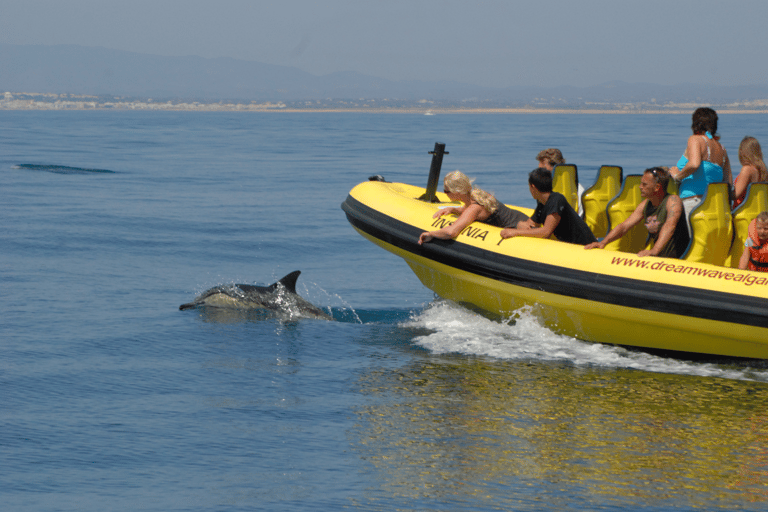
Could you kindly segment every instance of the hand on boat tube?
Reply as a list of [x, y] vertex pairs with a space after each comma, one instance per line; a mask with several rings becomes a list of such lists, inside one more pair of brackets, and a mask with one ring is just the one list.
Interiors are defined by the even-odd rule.
[[447, 208], [441, 209], [436, 212], [433, 216], [435, 219], [448, 214], [453, 214], [460, 215], [462, 212], [458, 209], [453, 207], [449, 207]]
[[421, 245], [426, 242], [427, 242], [431, 241], [433, 237], [431, 233], [429, 232], [422, 232], [419, 238], [418, 244]]
[[606, 244], [601, 241], [597, 241], [599, 242], [593, 242], [585, 245], [584, 248], [586, 250], [597, 248], [604, 249], [604, 248]]
[[519, 234], [519, 230], [515, 228], [505, 228], [500, 231], [500, 235], [502, 239], [505, 239], [514, 237], [518, 235]]

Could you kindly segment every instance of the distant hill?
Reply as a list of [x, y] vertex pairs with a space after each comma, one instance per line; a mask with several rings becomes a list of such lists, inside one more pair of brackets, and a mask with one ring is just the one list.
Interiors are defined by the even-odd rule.
[[161, 99], [175, 99], [259, 101], [289, 101], [331, 99], [381, 99], [489, 102], [511, 104], [581, 105], [585, 103], [676, 102], [703, 102], [714, 104], [749, 101], [768, 98], [768, 85], [725, 87], [690, 85], [668, 86], [614, 82], [592, 87], [568, 87], [540, 88], [528, 87], [488, 88], [455, 82], [393, 81], [352, 72], [340, 72], [319, 77], [295, 68], [227, 58], [166, 57], [93, 47], [66, 45], [49, 46], [0, 44], [0, 91], [93, 95], [112, 95]]

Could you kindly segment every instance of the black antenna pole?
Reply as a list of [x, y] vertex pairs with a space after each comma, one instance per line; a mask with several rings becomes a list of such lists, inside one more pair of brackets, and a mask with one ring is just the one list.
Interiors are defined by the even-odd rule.
[[433, 151], [429, 152], [429, 154], [433, 155], [429, 174], [428, 182], [425, 194], [418, 199], [429, 202], [437, 202], [436, 194], [442, 163], [443, 155], [447, 155], [450, 153], [445, 151], [445, 144], [437, 142], [436, 143]]

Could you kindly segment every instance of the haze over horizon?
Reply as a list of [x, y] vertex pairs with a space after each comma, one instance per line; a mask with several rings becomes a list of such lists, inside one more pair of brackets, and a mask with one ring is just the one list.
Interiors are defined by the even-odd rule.
[[768, 54], [768, 38], [761, 36], [768, 13], [768, 1], [738, 0], [727, 4], [710, 0], [695, 0], [630, 2], [610, 0], [542, 0], [535, 2], [479, 1], [395, 0], [385, 3], [348, 0], [288, 0], [277, 3], [242, 0], [170, 0], [158, 2], [145, 0], [117, 3], [92, 0], [4, 0], [0, 28], [0, 43], [19, 45], [84, 45], [159, 56], [221, 57], [297, 68], [317, 76], [350, 71], [387, 80], [451, 81], [492, 88], [528, 86], [547, 87], [567, 86], [588, 87], [615, 81], [666, 85], [691, 84], [721, 86], [768, 84], [768, 70], [757, 57]]

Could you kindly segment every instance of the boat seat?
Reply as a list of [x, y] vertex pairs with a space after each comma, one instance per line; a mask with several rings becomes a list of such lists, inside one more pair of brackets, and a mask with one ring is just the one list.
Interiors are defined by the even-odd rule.
[[620, 192], [623, 175], [623, 171], [621, 167], [604, 165], [600, 167], [594, 184], [584, 191], [581, 199], [584, 210], [584, 219], [592, 231], [598, 239], [608, 234], [609, 223], [606, 211], [607, 204]]
[[687, 249], [681, 259], [688, 261], [723, 265], [729, 254], [733, 237], [733, 226], [729, 195], [729, 184], [724, 182], [709, 183], [705, 196], [699, 205], [690, 212], [689, 218], [692, 234], [691, 240]]
[[577, 166], [573, 164], [557, 164], [552, 171], [553, 185], [553, 191], [558, 192], [563, 195], [571, 206], [578, 212], [579, 208], [578, 179]]
[[731, 246], [729, 254], [725, 261], [725, 265], [733, 268], [737, 268], [742, 254], [747, 236], [748, 226], [751, 221], [760, 213], [764, 211], [768, 211], [768, 182], [749, 183], [744, 200], [738, 207], [732, 211], [734, 234], [733, 242]]
[[[608, 219], [608, 231], [628, 218], [634, 211], [642, 200], [639, 186], [643, 175], [633, 175], [625, 176], [620, 192], [608, 204], [606, 208], [606, 215]], [[647, 236], [647, 231], [643, 223], [639, 223], [633, 227], [622, 237], [606, 245], [607, 250], [637, 253], [645, 247]]]
[[669, 181], [668, 179], [668, 183], [667, 190], [668, 194], [677, 195], [679, 195], [679, 189], [678, 184], [675, 180], [670, 177]]

